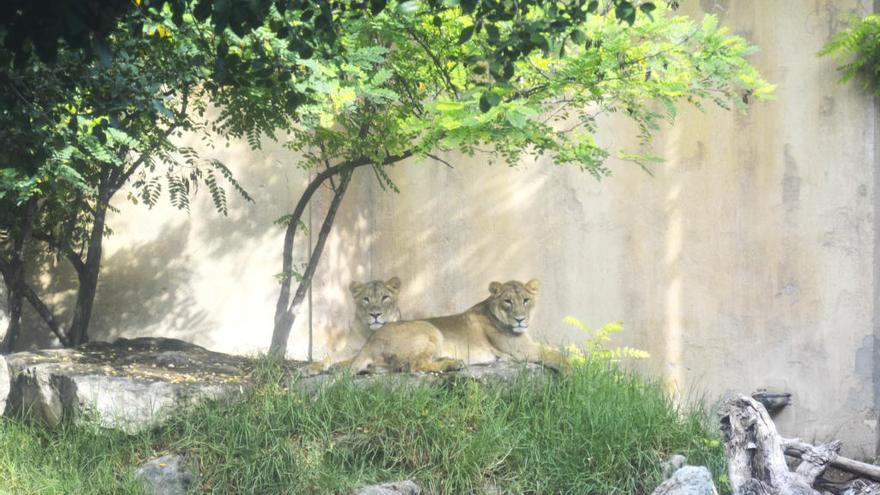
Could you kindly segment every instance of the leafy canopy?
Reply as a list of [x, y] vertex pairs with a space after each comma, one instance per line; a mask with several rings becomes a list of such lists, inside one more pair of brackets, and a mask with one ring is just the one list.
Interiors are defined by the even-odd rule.
[[[774, 90], [745, 59], [756, 49], [718, 25], [716, 18], [708, 15], [701, 24], [658, 8], [652, 19], [642, 16], [631, 26], [620, 22], [614, 9], [589, 18], [543, 48], [534, 50], [516, 64], [514, 79], [495, 78], [495, 74], [506, 69], [487, 63], [497, 38], [514, 25], [503, 23], [462, 36], [476, 21], [462, 10], [445, 10], [440, 23], [420, 9], [409, 15], [393, 14], [401, 6], [393, 5], [377, 16], [350, 19], [340, 37], [344, 50], [329, 58], [299, 59], [305, 78], [296, 83], [308, 88], [314, 99], [297, 110], [292, 148], [308, 152], [306, 166], [367, 159], [381, 165], [389, 157], [426, 156], [436, 150], [487, 151], [514, 165], [527, 153], [551, 155], [557, 164], [573, 164], [599, 178], [609, 173], [604, 160], [613, 153], [595, 140], [601, 116], [620, 114], [636, 123], [645, 143], [663, 120], [673, 118], [680, 100], [701, 106], [708, 100], [725, 108], [745, 106], [749, 98], [765, 98]], [[642, 163], [657, 159], [638, 150], [616, 150], [616, 155]], [[535, 10], [531, 15], [540, 18], [544, 13]], [[378, 164], [376, 172], [387, 180]]]
[[209, 26], [189, 20], [175, 26], [170, 9], [152, 12], [157, 21], [144, 23], [139, 15], [122, 19], [108, 38], [108, 53], [96, 58], [80, 50], [60, 48], [52, 64], [36, 61], [23, 68], [13, 66], [11, 53], [0, 49], [0, 83], [4, 90], [0, 96], [0, 144], [6, 152], [0, 162], [0, 230], [6, 238], [15, 238], [21, 225], [20, 206], [34, 196], [40, 199], [34, 237], [48, 241], [50, 249], [67, 254], [84, 252], [95, 240], [91, 234], [97, 218], [110, 207], [109, 200], [126, 184], [134, 183], [134, 194], [129, 193], [128, 200], [154, 205], [164, 186], [174, 206], [187, 209], [190, 195], [201, 183], [209, 189], [217, 209], [225, 214], [228, 202], [221, 184], [227, 180], [246, 198], [223, 163], [201, 159], [194, 149], [180, 145], [177, 139], [185, 132], [202, 133], [206, 143], [211, 122], [205, 113], [211, 94], [204, 82], [211, 69], [206, 36], [210, 34]]

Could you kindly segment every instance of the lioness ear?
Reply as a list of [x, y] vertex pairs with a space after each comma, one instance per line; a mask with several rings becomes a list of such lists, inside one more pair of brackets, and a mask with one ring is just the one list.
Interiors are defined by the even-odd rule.
[[530, 293], [535, 294], [537, 293], [540, 286], [540, 282], [536, 279], [532, 279], [525, 284], [525, 287]]
[[489, 288], [490, 293], [494, 296], [496, 296], [500, 293], [502, 286], [502, 284], [498, 282], [491, 282]]
[[400, 291], [401, 285], [401, 281], [399, 277], [395, 276], [394, 276], [386, 282], [386, 285], [391, 289], [396, 292]]
[[363, 288], [363, 284], [360, 283], [356, 281], [352, 281], [349, 286], [349, 289], [352, 295], [356, 295]]

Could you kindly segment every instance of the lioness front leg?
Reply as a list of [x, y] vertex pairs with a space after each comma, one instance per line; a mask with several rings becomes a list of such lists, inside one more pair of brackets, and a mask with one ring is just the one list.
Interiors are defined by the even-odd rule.
[[446, 358], [436, 360], [429, 358], [413, 363], [411, 370], [414, 371], [433, 372], [440, 373], [460, 370], [465, 366], [462, 360]]
[[566, 366], [567, 360], [562, 352], [556, 348], [536, 342], [528, 337], [521, 337], [515, 341], [506, 345], [499, 346], [503, 351], [515, 360], [540, 364], [558, 370]]

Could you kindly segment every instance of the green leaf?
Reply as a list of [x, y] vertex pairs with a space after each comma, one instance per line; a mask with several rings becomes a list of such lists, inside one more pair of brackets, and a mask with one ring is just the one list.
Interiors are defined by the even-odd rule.
[[370, 11], [373, 15], [377, 15], [382, 12], [385, 8], [388, 0], [370, 0]]
[[461, 32], [459, 38], [459, 43], [464, 43], [470, 40], [474, 33], [474, 25], [464, 28]]
[[484, 113], [488, 112], [491, 108], [497, 105], [501, 102], [501, 97], [496, 93], [490, 90], [483, 93], [480, 98], [479, 102], [479, 106], [480, 110]]
[[398, 12], [407, 15], [413, 14], [419, 10], [420, 5], [418, 0], [409, 0], [398, 4], [397, 9]]
[[498, 27], [493, 24], [487, 24], [486, 27], [486, 32], [490, 40], [498, 40], [500, 36], [499, 30]]
[[615, 10], [615, 14], [617, 18], [620, 22], [625, 22], [630, 25], [634, 24], [636, 14], [636, 10], [632, 3], [628, 1], [622, 0], [617, 4]]
[[154, 99], [151, 103], [153, 108], [158, 112], [164, 116], [169, 119], [173, 119], [174, 115], [164, 104], [162, 100]]

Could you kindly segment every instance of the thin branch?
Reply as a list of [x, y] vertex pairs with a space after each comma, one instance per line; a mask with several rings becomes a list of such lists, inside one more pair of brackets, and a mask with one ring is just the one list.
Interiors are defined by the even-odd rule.
[[454, 166], [449, 162], [433, 154], [429, 153], [426, 156], [445, 165], [450, 169], [454, 169]]
[[[149, 153], [146, 152], [141, 154], [139, 158], [122, 174], [114, 174], [112, 182], [113, 194], [126, 183], [137, 169], [142, 165]], [[178, 113], [178, 118], [185, 117], [188, 108], [190, 87], [186, 85], [183, 90], [183, 94], [180, 111]], [[179, 123], [172, 123], [162, 134], [161, 139], [166, 139], [179, 127]]]
[[411, 27], [407, 26], [406, 29], [414, 41], [428, 54], [450, 91], [457, 97], [459, 94], [458, 89], [454, 84], [445, 69], [442, 62], [430, 48], [414, 31]]
[[348, 171], [342, 174], [341, 182], [336, 190], [318, 235], [318, 239], [309, 259], [307, 266], [293, 299], [287, 309], [288, 316], [294, 314], [304, 298], [316, 269], [335, 217], [351, 179], [354, 171]]

